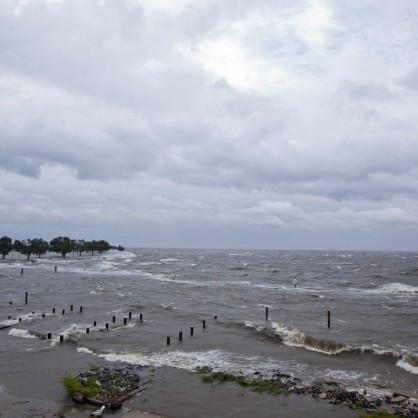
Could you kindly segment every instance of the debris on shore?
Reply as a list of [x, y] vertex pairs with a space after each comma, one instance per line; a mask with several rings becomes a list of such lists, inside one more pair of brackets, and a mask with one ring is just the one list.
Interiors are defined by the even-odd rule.
[[134, 366], [126, 364], [122, 364], [112, 368], [108, 367], [96, 367], [82, 373], [75, 377], [68, 376], [64, 376], [59, 379], [73, 400], [78, 403], [88, 403], [98, 406], [105, 406], [106, 409], [115, 410], [121, 408], [123, 402], [131, 397], [147, 388], [146, 383], [141, 385], [141, 378], [139, 375], [139, 370], [143, 366]]

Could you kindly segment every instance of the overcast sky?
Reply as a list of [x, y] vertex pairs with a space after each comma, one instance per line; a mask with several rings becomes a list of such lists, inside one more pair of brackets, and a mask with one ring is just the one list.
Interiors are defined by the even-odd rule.
[[0, 234], [17, 239], [65, 236], [75, 239], [104, 239], [118, 246], [162, 247], [378, 250], [418, 250], [418, 1], [412, 0], [0, 0]]

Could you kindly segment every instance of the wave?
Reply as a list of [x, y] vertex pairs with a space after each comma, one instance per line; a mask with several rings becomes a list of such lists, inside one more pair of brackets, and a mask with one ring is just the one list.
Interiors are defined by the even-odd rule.
[[397, 283], [393, 283], [381, 286], [377, 289], [376, 290], [383, 293], [404, 294], [418, 294], [418, 287], [404, 284], [396, 282]]
[[[284, 344], [290, 346], [303, 348], [308, 350], [315, 351], [329, 355], [336, 355], [345, 352], [369, 353], [371, 354], [389, 356], [398, 360], [396, 365], [413, 374], [418, 374], [418, 355], [404, 351], [408, 348], [403, 348], [403, 352], [375, 346], [360, 346], [329, 340], [315, 338], [306, 333], [295, 328], [290, 328], [283, 324], [271, 322], [271, 327], [275, 336], [279, 337]], [[269, 327], [255, 324], [249, 321], [244, 323], [246, 327], [250, 328], [263, 333], [267, 336], [271, 336], [271, 330]]]
[[24, 329], [22, 329], [12, 328], [8, 333], [8, 335], [15, 336], [13, 337], [28, 338], [36, 339], [39, 337], [35, 335]]

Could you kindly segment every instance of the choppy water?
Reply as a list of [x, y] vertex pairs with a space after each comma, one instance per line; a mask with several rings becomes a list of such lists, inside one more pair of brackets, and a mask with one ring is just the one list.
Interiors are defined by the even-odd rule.
[[[79, 355], [115, 361], [124, 361], [136, 364], [167, 366], [190, 370], [202, 365], [231, 373], [251, 375], [258, 371], [268, 374], [277, 369], [300, 378], [307, 383], [319, 378], [332, 377], [345, 382], [348, 387], [378, 393], [394, 390], [402, 391], [414, 396], [418, 396], [418, 254], [412, 253], [376, 252], [261, 251], [132, 249], [123, 253], [113, 252], [98, 256], [68, 256], [67, 261], [53, 256], [22, 264], [24, 259], [0, 263], [0, 335], [0, 360], [3, 370], [7, 369], [8, 353], [22, 362], [33, 361], [33, 353], [58, 350], [65, 344], [74, 344]], [[327, 323], [327, 311], [331, 312], [331, 327]], [[18, 379], [19, 370], [7, 370]], [[296, 289], [292, 282], [295, 276], [298, 281]], [[51, 341], [44, 338], [51, 332]], [[268, 320], [264, 317], [268, 306]], [[166, 344], [169, 335], [172, 344]], [[28, 291], [28, 304], [24, 303]], [[7, 385], [1, 389], [7, 393]]]

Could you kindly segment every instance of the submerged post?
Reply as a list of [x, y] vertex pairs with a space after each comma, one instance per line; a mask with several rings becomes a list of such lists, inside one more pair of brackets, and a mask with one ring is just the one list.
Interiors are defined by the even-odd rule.
[[331, 313], [332, 312], [328, 311], [328, 328], [330, 328], [330, 319]]
[[268, 307], [265, 307], [265, 320], [268, 321]]
[[97, 321], [94, 321], [94, 322], [93, 326], [96, 327], [97, 323]]
[[70, 305], [70, 310], [73, 311], [73, 305]]
[[21, 268], [21, 275], [23, 275], [23, 270], [25, 269]]
[[141, 312], [140, 317], [140, 321], [142, 324], [143, 320], [143, 316]]
[[179, 334], [179, 340], [181, 343], [182, 339], [182, 331], [180, 331]]
[[190, 334], [192, 337], [194, 333], [194, 329], [192, 325], [190, 328]]
[[132, 317], [132, 313], [130, 311], [129, 313], [129, 319], [133, 318]]
[[204, 320], [202, 320], [203, 328], [204, 330], [206, 327], [206, 321]]
[[55, 266], [55, 272], [57, 272], [57, 266]]
[[113, 316], [112, 318], [112, 322], [115, 323], [116, 321], [116, 316]]
[[56, 308], [53, 308], [52, 311], [53, 314], [55, 314]]
[[109, 330], [109, 323], [104, 324], [106, 325], [106, 330]]
[[90, 328], [86, 328], [86, 333], [88, 334], [90, 330], [88, 329]]
[[62, 335], [60, 335], [60, 342], [63, 342], [64, 340], [64, 336]]
[[28, 302], [28, 292], [25, 292], [25, 304], [29, 303]]
[[65, 309], [62, 310], [62, 315], [65, 315]]
[[126, 327], [127, 323], [127, 318], [124, 318], [124, 324]]
[[167, 337], [167, 346], [171, 345], [170, 344], [170, 337], [167, 336], [166, 339]]
[[47, 336], [48, 339], [51, 339], [52, 338], [52, 334], [49, 332]]
[[79, 312], [82, 313], [83, 312], [83, 308], [81, 305], [80, 308]]

